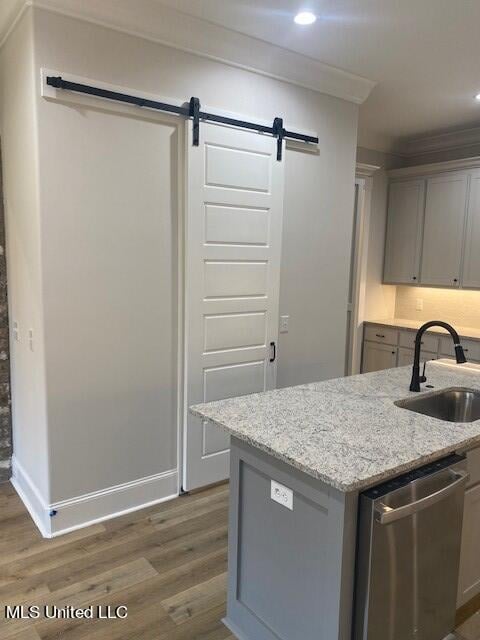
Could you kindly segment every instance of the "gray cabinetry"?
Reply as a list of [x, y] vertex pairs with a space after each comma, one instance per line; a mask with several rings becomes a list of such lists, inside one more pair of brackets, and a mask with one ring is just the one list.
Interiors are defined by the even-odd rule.
[[424, 180], [416, 180], [391, 184], [389, 192], [389, 203], [385, 254], [384, 277], [385, 282], [410, 284], [418, 282], [419, 275], [424, 203], [425, 184]]
[[[414, 355], [414, 349], [407, 348], [403, 347], [399, 347], [398, 352], [397, 366], [400, 367], [402, 366], [413, 365]], [[422, 350], [421, 357], [423, 362], [435, 359], [437, 359], [437, 353], [430, 352]]]
[[395, 367], [397, 366], [397, 347], [374, 342], [365, 341], [363, 348], [362, 373], [372, 372]]
[[421, 264], [421, 284], [428, 285], [458, 287], [460, 282], [462, 254], [467, 193], [467, 174], [462, 172], [454, 172], [429, 178], [427, 184], [422, 259]]
[[471, 173], [470, 182], [467, 224], [465, 240], [465, 245], [462, 283], [465, 287], [476, 288], [480, 288], [480, 169]]
[[[362, 373], [366, 373], [394, 367], [398, 367], [413, 364], [414, 346], [416, 331], [386, 326], [367, 322], [364, 327], [364, 334], [362, 368]], [[422, 362], [439, 358], [455, 358], [453, 343], [449, 335], [438, 335], [428, 332], [423, 335], [421, 357]], [[461, 337], [461, 341], [469, 362], [480, 363], [480, 341]]]
[[457, 606], [461, 606], [480, 593], [480, 554], [479, 550], [480, 532], [480, 449], [476, 449], [467, 453], [468, 467], [470, 474], [470, 485], [467, 489], [465, 496], [465, 501], [459, 578]]
[[395, 284], [417, 284], [453, 288], [480, 288], [480, 184], [480, 168], [476, 167], [454, 170], [440, 163], [436, 166], [424, 167], [431, 172], [421, 175], [420, 170], [416, 170], [416, 179], [404, 179], [403, 173], [391, 172], [396, 179], [389, 184], [388, 216], [385, 249], [383, 282]]
[[[304, 640], [346, 640], [351, 634], [358, 497], [356, 493], [343, 493], [232, 437], [231, 451], [229, 545], [229, 577], [227, 615], [224, 621], [237, 638], [261, 640], [299, 639]], [[292, 494], [290, 506], [272, 499], [273, 484]]]

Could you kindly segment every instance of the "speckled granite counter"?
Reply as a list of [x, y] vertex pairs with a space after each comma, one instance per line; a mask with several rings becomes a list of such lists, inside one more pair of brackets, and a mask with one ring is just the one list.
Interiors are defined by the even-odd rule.
[[[466, 424], [448, 423], [396, 407], [394, 401], [413, 395], [408, 390], [411, 372], [411, 366], [276, 390], [194, 406], [190, 410], [195, 414], [223, 428], [232, 435], [343, 492], [349, 492], [362, 489], [456, 451], [480, 446], [480, 421]], [[450, 386], [462, 386], [480, 388], [480, 365], [459, 366], [446, 360], [428, 363], [427, 371], [428, 383], [438, 389]]]
[[[425, 320], [412, 320], [397, 318], [392, 318], [388, 319], [374, 319], [365, 321], [365, 324], [373, 324], [393, 328], [404, 329], [416, 331], [424, 324]], [[457, 331], [460, 337], [475, 340], [480, 340], [480, 329], [472, 327], [465, 327], [454, 324], [454, 327]], [[426, 331], [428, 333], [442, 335], [448, 335], [447, 331], [441, 327], [435, 326]]]

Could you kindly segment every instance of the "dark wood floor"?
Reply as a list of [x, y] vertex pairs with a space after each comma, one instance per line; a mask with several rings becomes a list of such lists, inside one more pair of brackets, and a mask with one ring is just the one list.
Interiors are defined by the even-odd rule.
[[[42, 538], [11, 485], [0, 483], [0, 639], [29, 640], [235, 640], [221, 621], [225, 611], [226, 587], [228, 486], [223, 485], [212, 488], [50, 540]], [[128, 606], [128, 618], [124, 620], [6, 620], [4, 606], [20, 604], [85, 607], [89, 605], [118, 606]], [[480, 607], [480, 597], [459, 611], [458, 624], [462, 623]]]
[[[0, 492], [0, 639], [24, 640], [224, 640], [233, 638], [221, 621], [225, 611], [228, 487], [223, 485], [189, 496], [184, 497], [50, 540], [42, 538], [10, 484], [1, 484]], [[4, 606], [21, 603], [32, 605], [82, 606], [93, 605], [128, 605], [128, 618], [124, 620], [5, 620]]]

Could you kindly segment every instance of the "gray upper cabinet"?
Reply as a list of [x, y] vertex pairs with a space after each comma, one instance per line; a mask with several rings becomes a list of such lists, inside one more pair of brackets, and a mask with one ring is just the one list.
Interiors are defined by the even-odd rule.
[[462, 254], [467, 195], [468, 175], [464, 172], [452, 172], [427, 179], [427, 185], [423, 245], [421, 269], [421, 284], [426, 285], [431, 285], [455, 287], [460, 285]]
[[423, 219], [425, 186], [425, 180], [414, 180], [405, 182], [391, 183], [389, 190], [389, 199], [384, 271], [384, 283], [415, 284], [419, 279], [420, 260]]
[[467, 230], [465, 238], [465, 244], [463, 274], [463, 278], [462, 282], [463, 286], [473, 288], [480, 288], [480, 170], [476, 170], [471, 173], [470, 182], [468, 210], [467, 225]]

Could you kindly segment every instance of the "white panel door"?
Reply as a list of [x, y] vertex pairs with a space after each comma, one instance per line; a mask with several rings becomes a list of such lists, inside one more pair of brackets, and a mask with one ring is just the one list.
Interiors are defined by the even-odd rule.
[[468, 178], [466, 173], [460, 173], [455, 172], [427, 179], [427, 186], [421, 275], [421, 284], [442, 286], [459, 287], [460, 273], [466, 206]]
[[389, 188], [388, 215], [387, 230], [385, 250], [384, 283], [397, 283], [414, 284], [418, 283], [419, 275], [422, 231], [424, 208], [425, 180], [415, 180], [406, 182], [392, 183]]
[[200, 123], [200, 146], [192, 146], [192, 134], [189, 126], [187, 154], [186, 277], [186, 348], [183, 489], [187, 491], [228, 478], [229, 463], [229, 437], [221, 430], [191, 415], [188, 411], [190, 405], [272, 389], [276, 383], [276, 361], [271, 362], [277, 340], [280, 254], [283, 209], [284, 163], [276, 161], [276, 140], [268, 136], [209, 123]]
[[462, 283], [465, 287], [480, 288], [480, 253], [479, 249], [480, 245], [480, 170], [475, 170], [470, 177], [469, 202], [468, 207], [467, 230], [466, 234], [463, 273], [463, 278]]

